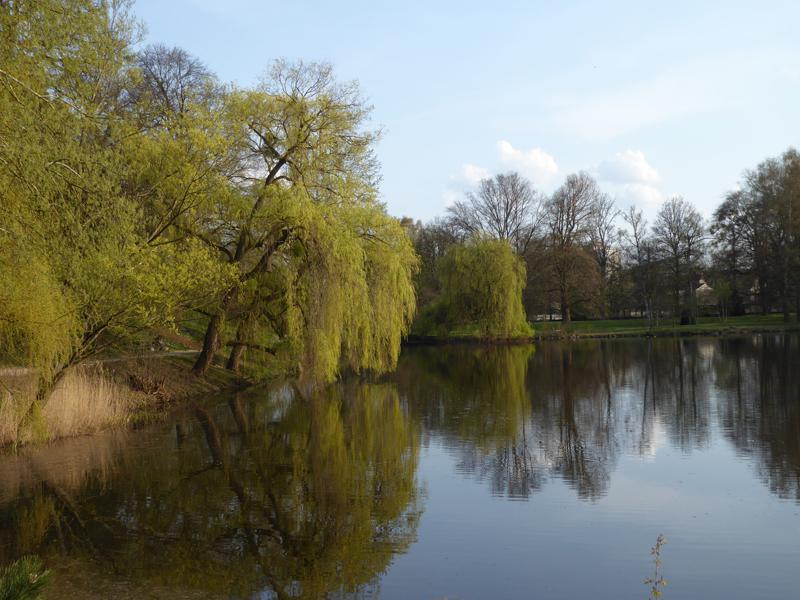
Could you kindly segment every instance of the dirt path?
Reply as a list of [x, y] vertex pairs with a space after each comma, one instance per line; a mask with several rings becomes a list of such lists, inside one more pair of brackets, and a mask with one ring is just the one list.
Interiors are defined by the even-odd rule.
[[[88, 365], [122, 362], [133, 360], [151, 358], [159, 358], [175, 356], [187, 356], [199, 354], [199, 350], [176, 350], [165, 352], [152, 352], [116, 357], [112, 357], [88, 361], [81, 364]], [[33, 373], [36, 369], [25, 367], [0, 367], [0, 377], [17, 377]]]

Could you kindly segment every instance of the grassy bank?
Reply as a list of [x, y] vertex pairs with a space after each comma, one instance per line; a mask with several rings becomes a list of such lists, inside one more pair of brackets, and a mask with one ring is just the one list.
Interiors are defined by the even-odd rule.
[[535, 324], [535, 339], [544, 339], [570, 337], [579, 338], [696, 335], [731, 335], [745, 333], [793, 331], [800, 331], [800, 325], [795, 321], [785, 323], [781, 314], [748, 315], [723, 319], [716, 317], [700, 317], [696, 325], [682, 325], [670, 319], [661, 320], [656, 326], [645, 319], [574, 321], [568, 328], [564, 328], [560, 322], [540, 322]]
[[410, 335], [404, 342], [409, 345], [424, 344], [468, 343], [524, 343], [545, 339], [671, 336], [714, 335], [734, 335], [746, 333], [758, 333], [792, 331], [800, 331], [800, 324], [795, 320], [785, 323], [781, 314], [749, 315], [724, 319], [716, 317], [700, 317], [696, 325], [682, 325], [671, 319], [663, 319], [656, 325], [645, 319], [633, 319], [574, 321], [568, 328], [559, 322], [536, 322], [531, 324], [534, 331], [533, 336], [502, 337], [482, 335], [477, 328], [464, 328], [437, 335]]
[[194, 358], [193, 354], [183, 354], [112, 360], [83, 366], [73, 370], [60, 382], [43, 408], [35, 407], [30, 411], [34, 396], [34, 375], [27, 369], [3, 369], [4, 387], [0, 388], [0, 446], [20, 445], [91, 433], [110, 427], [135, 423], [156, 417], [174, 403], [196, 395], [242, 386], [248, 383], [229, 371], [214, 366], [203, 379], [189, 373]]

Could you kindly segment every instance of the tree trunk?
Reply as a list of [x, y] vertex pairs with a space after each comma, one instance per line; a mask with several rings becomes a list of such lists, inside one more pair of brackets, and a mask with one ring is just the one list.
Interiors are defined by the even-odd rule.
[[571, 324], [571, 312], [569, 302], [566, 291], [562, 290], [561, 295], [561, 304], [562, 326], [567, 327]]
[[39, 379], [36, 395], [36, 401], [42, 409], [45, 407], [49, 398], [56, 386], [63, 378], [66, 374], [68, 367], [63, 367], [54, 373], [53, 378], [47, 379], [41, 376]]
[[247, 416], [244, 410], [241, 394], [237, 393], [229, 402], [229, 406], [236, 422], [240, 433], [246, 437], [249, 432], [249, 425]]
[[38, 377], [36, 392], [34, 399], [27, 407], [22, 417], [18, 422], [19, 425], [30, 419], [36, 408], [43, 409], [46, 405], [55, 387], [65, 375], [69, 365], [61, 367], [52, 378]]
[[241, 363], [246, 347], [244, 344], [240, 343], [238, 337], [232, 348], [228, 359], [226, 363], [226, 369], [230, 370], [236, 373], [240, 372]]
[[245, 330], [244, 321], [241, 319], [237, 328], [236, 334], [229, 357], [226, 363], [226, 369], [239, 373], [242, 359], [246, 350], [246, 346], [244, 343]]
[[220, 345], [220, 333], [222, 322], [222, 313], [216, 313], [210, 320], [204, 337], [203, 348], [192, 369], [192, 373], [199, 376], [204, 376], [213, 361], [214, 356]]

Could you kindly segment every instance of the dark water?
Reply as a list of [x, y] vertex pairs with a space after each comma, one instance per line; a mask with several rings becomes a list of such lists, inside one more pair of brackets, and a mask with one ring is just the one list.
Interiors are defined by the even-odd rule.
[[653, 572], [649, 549], [660, 532], [668, 538], [662, 555], [667, 598], [795, 598], [800, 578], [800, 349], [797, 336], [754, 336], [740, 339], [624, 340], [502, 348], [442, 347], [406, 349], [396, 375], [379, 383], [348, 383], [300, 400], [288, 386], [259, 390], [186, 407], [166, 422], [133, 432], [106, 433], [0, 458], [0, 564], [26, 553], [39, 553], [56, 573], [48, 598], [541, 598], [644, 599], [649, 590], [641, 581]]

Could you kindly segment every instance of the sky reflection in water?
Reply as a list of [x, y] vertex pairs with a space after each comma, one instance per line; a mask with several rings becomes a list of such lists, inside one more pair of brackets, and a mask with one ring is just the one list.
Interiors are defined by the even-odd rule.
[[57, 573], [49, 597], [262, 598], [376, 597], [385, 598], [647, 598], [642, 580], [651, 572], [649, 549], [660, 532], [668, 538], [663, 556], [668, 598], [782, 598], [794, 596], [796, 567], [800, 558], [800, 349], [794, 336], [753, 336], [748, 338], [624, 340], [486, 348], [468, 346], [408, 348], [396, 374], [378, 383], [349, 382], [299, 401], [288, 388], [263, 389], [185, 408], [167, 422], [135, 432], [116, 432], [64, 442], [0, 459], [0, 558], [4, 562], [29, 551], [41, 554]]

